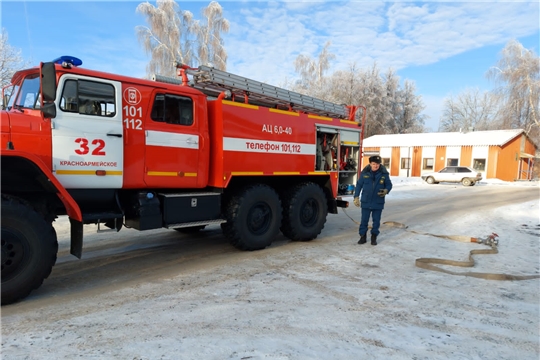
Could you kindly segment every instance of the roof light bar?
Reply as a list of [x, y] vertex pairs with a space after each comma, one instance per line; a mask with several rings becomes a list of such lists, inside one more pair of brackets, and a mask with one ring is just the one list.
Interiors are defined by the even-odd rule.
[[52, 61], [54, 63], [62, 65], [64, 67], [78, 66], [82, 65], [82, 61], [78, 58], [71, 56], [64, 55]]

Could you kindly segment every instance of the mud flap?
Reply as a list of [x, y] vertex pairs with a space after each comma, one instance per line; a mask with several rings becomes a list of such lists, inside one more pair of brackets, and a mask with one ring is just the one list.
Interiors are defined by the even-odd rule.
[[71, 226], [71, 242], [70, 253], [80, 259], [82, 255], [83, 237], [83, 223], [79, 221], [69, 218]]

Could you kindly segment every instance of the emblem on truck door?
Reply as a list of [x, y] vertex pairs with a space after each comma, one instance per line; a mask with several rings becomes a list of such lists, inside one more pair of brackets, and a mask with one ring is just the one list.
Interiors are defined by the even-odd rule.
[[142, 96], [138, 89], [137, 89], [133, 87], [129, 87], [124, 90], [123, 97], [125, 102], [131, 105], [138, 105], [142, 98]]

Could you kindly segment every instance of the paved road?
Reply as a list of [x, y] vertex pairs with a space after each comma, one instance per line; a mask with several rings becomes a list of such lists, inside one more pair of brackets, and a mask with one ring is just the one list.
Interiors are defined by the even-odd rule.
[[481, 186], [465, 187], [461, 185], [437, 184], [438, 193], [429, 192], [427, 197], [423, 187], [408, 189], [407, 193], [412, 197], [408, 199], [393, 200], [389, 197], [385, 213], [385, 218], [391, 218], [395, 221], [409, 223], [415, 223], [419, 220], [430, 221], [444, 221], [445, 217], [450, 215], [459, 214], [466, 216], [470, 213], [478, 213], [501, 206], [529, 201], [540, 196], [538, 188], [530, 187]]
[[[65, 217], [56, 223], [59, 242], [58, 260], [51, 275], [38, 290], [33, 292], [28, 300], [2, 310], [7, 313], [19, 307], [30, 308], [51, 301], [55, 302], [74, 297], [81, 299], [91, 294], [121, 287], [127, 287], [186, 272], [195, 272], [200, 269], [218, 264], [232, 267], [236, 263], [264, 256], [271, 252], [285, 257], [295, 245], [282, 236], [268, 249], [255, 252], [241, 252], [229, 245], [218, 226], [212, 226], [195, 235], [187, 235], [164, 229], [141, 232], [130, 229], [123, 229], [118, 233], [111, 232], [97, 233], [94, 226], [85, 226], [85, 242], [82, 261], [69, 254], [69, 223]], [[472, 213], [481, 213], [492, 208], [510, 204], [526, 202], [538, 195], [538, 187], [473, 186], [465, 188], [460, 185], [438, 184], [436, 193], [421, 186], [415, 187], [407, 186], [405, 195], [388, 197], [382, 220], [399, 222], [418, 230], [429, 231], [430, 224], [444, 222], [446, 218], [458, 216], [465, 217]], [[329, 215], [325, 228], [318, 239], [331, 242], [344, 236], [356, 238], [357, 226], [351, 219], [359, 220], [359, 211], [351, 204], [351, 208], [337, 215]], [[405, 191], [397, 186], [393, 191], [396, 195]]]
[[[123, 229], [120, 233], [95, 233], [95, 229], [87, 227], [82, 261], [69, 255], [68, 222], [61, 218], [56, 225], [60, 248], [57, 264], [43, 286], [20, 303], [2, 307], [2, 357], [8, 359], [69, 359], [73, 358], [126, 359], [353, 359], [360, 358], [409, 359], [486, 358], [509, 359], [538, 359], [539, 339], [538, 329], [539, 309], [538, 281], [496, 282], [448, 275], [415, 268], [414, 258], [430, 256], [462, 260], [469, 250], [482, 245], [459, 243], [385, 227], [377, 247], [356, 245], [358, 227], [346, 214], [358, 220], [359, 210], [354, 207], [337, 215], [331, 215], [320, 237], [312, 242], [291, 242], [282, 237], [266, 250], [253, 252], [238, 251], [229, 245], [217, 225], [193, 236], [183, 235], [171, 230], [136, 231]], [[530, 203], [530, 199], [538, 199], [538, 187], [479, 186], [464, 188], [459, 185], [413, 186], [395, 187], [388, 199], [382, 220], [401, 222], [416, 230], [427, 232], [444, 222], [451, 234], [478, 234], [488, 230], [478, 214], [483, 214], [502, 229], [505, 241], [499, 254], [480, 258], [477, 271], [521, 274], [538, 274], [540, 223], [530, 217], [526, 226], [507, 221], [497, 206], [522, 203], [538, 213], [538, 206]]]

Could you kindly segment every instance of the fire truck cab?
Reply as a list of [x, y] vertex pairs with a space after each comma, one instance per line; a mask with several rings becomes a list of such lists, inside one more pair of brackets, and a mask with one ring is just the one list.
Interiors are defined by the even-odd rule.
[[140, 230], [167, 228], [183, 232], [199, 231], [208, 225], [219, 225], [232, 245], [242, 250], [260, 250], [270, 245], [279, 232], [293, 240], [308, 241], [316, 238], [324, 227], [327, 213], [337, 213], [337, 209], [348, 205], [339, 195], [350, 194], [358, 176], [365, 111], [357, 112], [358, 106], [340, 105], [306, 96], [205, 66], [193, 68], [177, 63], [179, 78], [167, 78], [156, 75], [151, 81], [85, 69], [80, 59], [66, 56], [17, 73], [13, 76], [10, 96], [4, 96], [1, 129], [1, 174], [2, 304], [9, 304], [25, 297], [48, 277], [55, 263], [58, 245], [53, 223], [58, 216], [68, 215], [71, 225], [71, 253], [80, 259], [83, 247], [83, 225], [92, 224], [118, 231], [124, 226]]

